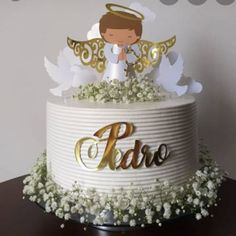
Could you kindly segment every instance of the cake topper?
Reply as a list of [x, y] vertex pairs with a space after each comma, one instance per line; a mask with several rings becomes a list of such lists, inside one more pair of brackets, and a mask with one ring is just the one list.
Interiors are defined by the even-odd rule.
[[[141, 40], [142, 30], [142, 20], [144, 20], [144, 15], [138, 11], [121, 5], [108, 3], [106, 6], [108, 12], [100, 18], [99, 25], [99, 29], [102, 38], [96, 38], [85, 41], [77, 41], [68, 37], [67, 41], [68, 45], [80, 59], [83, 65], [92, 67], [98, 72], [103, 74], [103, 79], [108, 80], [117, 79], [122, 81], [129, 77], [136, 77], [136, 73], [142, 73], [147, 68], [159, 64], [161, 59], [162, 54], [164, 54], [175, 44], [176, 40], [175, 36], [165, 41], [159, 42], [152, 42], [145, 40]], [[95, 23], [94, 28], [98, 27]], [[118, 10], [114, 10], [114, 8], [118, 8]]]
[[126, 79], [141, 78], [148, 78], [168, 92], [175, 93], [179, 96], [189, 93], [199, 93], [202, 89], [202, 85], [189, 77], [184, 76], [183, 71], [183, 60], [181, 56], [174, 52], [169, 52], [169, 49], [173, 47], [176, 41], [176, 37], [174, 36], [164, 41], [156, 42], [141, 39], [143, 28], [143, 23], [154, 20], [156, 15], [148, 8], [136, 2], [128, 7], [111, 3], [106, 4], [107, 12], [100, 18], [99, 23], [94, 24], [87, 34], [88, 40], [82, 41], [74, 40], [68, 37], [67, 42], [68, 46], [58, 55], [58, 65], [53, 65], [46, 57], [44, 62], [47, 71], [52, 79], [60, 85], [57, 88], [49, 90], [56, 96], [62, 96], [64, 91], [68, 90], [72, 87], [76, 88], [96, 81], [102, 79], [108, 82], [114, 80], [125, 81]]
[[57, 66], [52, 63], [45, 57], [44, 60], [44, 64], [46, 69], [48, 73], [54, 82], [55, 81], [58, 85], [59, 86], [55, 88], [50, 90], [51, 93], [56, 96], [62, 96], [62, 92], [67, 90], [71, 88], [72, 87], [77, 87], [80, 85], [94, 82], [96, 79], [96, 75], [90, 71], [89, 72], [86, 68], [82, 67], [80, 61], [76, 58], [71, 50], [67, 47], [60, 51], [57, 61], [58, 65]]

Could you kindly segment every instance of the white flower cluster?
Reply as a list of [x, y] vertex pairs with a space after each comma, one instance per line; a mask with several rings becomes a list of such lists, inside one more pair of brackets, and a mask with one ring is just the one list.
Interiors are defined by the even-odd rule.
[[128, 103], [137, 102], [154, 101], [161, 100], [164, 96], [160, 94], [159, 86], [153, 83], [152, 79], [146, 78], [128, 78], [125, 81], [113, 80], [110, 81], [100, 80], [94, 82], [86, 85], [81, 85], [78, 89], [74, 98], [81, 100], [84, 99], [94, 102], [95, 101], [102, 103], [112, 102], [115, 103]]
[[160, 194], [147, 195], [144, 188], [141, 192], [140, 188], [127, 191], [123, 189], [115, 190], [112, 195], [104, 194], [99, 194], [93, 189], [81, 190], [77, 183], [73, 186], [73, 190], [67, 191], [56, 184], [47, 173], [46, 162], [46, 156], [45, 152], [39, 159], [29, 176], [25, 178], [23, 193], [28, 196], [31, 201], [36, 202], [44, 206], [46, 212], [54, 212], [56, 216], [65, 220], [72, 218], [76, 218], [82, 223], [92, 223], [96, 225], [101, 225], [108, 222], [112, 217], [114, 225], [128, 225], [132, 226], [156, 223], [161, 226], [161, 222], [168, 219], [172, 219], [181, 215], [190, 214], [194, 213], [197, 220], [209, 215], [208, 208], [216, 203], [217, 197], [217, 191], [223, 180], [223, 173], [220, 169], [208, 156], [208, 152], [202, 151], [201, 155], [206, 157], [201, 160], [203, 165], [189, 181], [184, 186], [173, 186], [167, 181], [162, 182], [157, 179], [154, 187]]

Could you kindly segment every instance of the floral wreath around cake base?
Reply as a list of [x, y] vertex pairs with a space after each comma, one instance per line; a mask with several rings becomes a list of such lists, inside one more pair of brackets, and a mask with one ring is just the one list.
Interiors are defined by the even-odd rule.
[[[217, 192], [224, 179], [224, 173], [215, 162], [211, 159], [206, 146], [201, 145], [200, 150], [200, 157], [199, 159], [201, 166], [191, 178], [182, 186], [171, 186], [168, 181], [163, 181], [155, 180], [155, 184], [153, 184], [153, 188], [160, 192], [160, 194], [147, 195], [142, 189], [132, 190], [115, 189], [111, 195], [105, 194], [98, 194], [95, 189], [81, 190], [78, 184], [75, 183], [72, 190], [65, 190], [54, 182], [47, 172], [46, 161], [46, 153], [42, 154], [33, 168], [31, 174], [24, 179], [24, 185], [23, 194], [29, 197], [30, 200], [44, 206], [46, 213], [53, 212], [56, 216], [65, 220], [78, 218], [81, 223], [99, 225], [103, 225], [112, 222], [112, 225], [117, 226], [124, 225], [133, 226], [137, 225], [143, 227], [148, 224], [156, 224], [161, 226], [163, 221], [176, 218], [188, 214], [194, 214], [197, 220], [209, 215], [208, 208], [213, 205], [217, 205]], [[64, 227], [63, 223], [60, 227]]]

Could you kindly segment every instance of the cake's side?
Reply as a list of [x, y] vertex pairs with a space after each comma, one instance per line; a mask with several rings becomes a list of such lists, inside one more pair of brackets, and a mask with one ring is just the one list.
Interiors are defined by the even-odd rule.
[[[195, 99], [190, 96], [159, 102], [150, 102], [135, 104], [121, 104], [115, 107], [114, 104], [79, 103], [75, 104], [59, 102], [48, 102], [47, 107], [47, 144], [48, 168], [55, 182], [67, 189], [71, 189], [72, 185], [77, 181], [82, 188], [94, 188], [98, 192], [112, 193], [112, 189], [144, 188], [147, 193], [155, 191], [152, 187], [157, 179], [166, 180], [175, 185], [183, 184], [188, 178], [192, 176], [196, 169], [197, 151], [196, 118], [196, 110]], [[75, 157], [74, 149], [77, 141], [84, 137], [93, 137], [94, 133], [103, 127], [116, 122], [128, 122], [133, 124], [135, 128], [134, 132], [131, 136], [117, 140], [116, 146], [123, 154], [128, 150], [134, 147], [135, 140], [140, 140], [143, 145], [149, 145], [152, 153], [156, 152], [160, 144], [166, 144], [171, 153], [170, 157], [160, 166], [153, 165], [148, 168], [143, 165], [142, 167], [135, 169], [131, 167], [126, 169], [111, 170], [107, 165], [103, 170], [90, 171], [82, 167]], [[86, 165], [92, 168], [96, 166], [101, 158], [107, 143], [102, 141], [99, 145], [98, 154], [95, 159], [86, 160]], [[87, 150], [86, 145], [81, 153], [83, 158], [87, 157]]]

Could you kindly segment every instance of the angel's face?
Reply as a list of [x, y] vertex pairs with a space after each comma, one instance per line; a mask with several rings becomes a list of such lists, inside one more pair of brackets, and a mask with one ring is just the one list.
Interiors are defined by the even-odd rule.
[[103, 32], [102, 35], [105, 41], [106, 41], [109, 43], [121, 45], [130, 45], [138, 41], [140, 37], [136, 35], [135, 31], [133, 28], [132, 30], [128, 29], [115, 29], [107, 28], [104, 34]]

